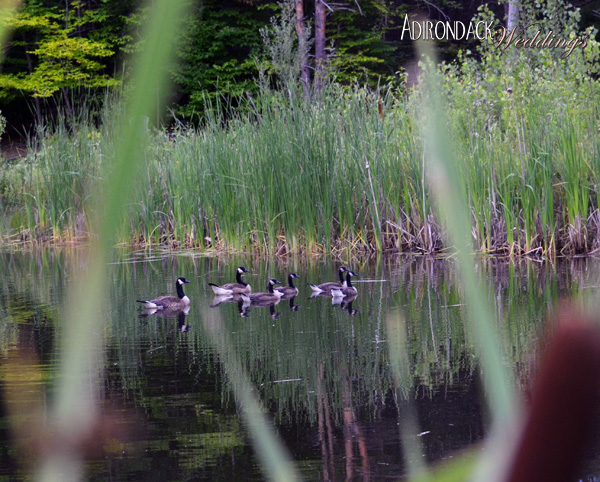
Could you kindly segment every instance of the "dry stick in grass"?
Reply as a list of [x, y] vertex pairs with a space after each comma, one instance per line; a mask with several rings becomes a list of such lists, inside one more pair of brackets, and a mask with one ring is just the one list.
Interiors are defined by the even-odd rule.
[[[373, 230], [377, 236], [377, 231], [382, 227], [379, 220], [379, 216], [376, 198], [373, 186], [371, 171], [370, 166], [370, 162], [367, 160], [365, 165], [368, 175], [370, 186], [376, 218], [375, 221], [377, 224], [377, 228]], [[380, 238], [376, 244], [380, 248]]]

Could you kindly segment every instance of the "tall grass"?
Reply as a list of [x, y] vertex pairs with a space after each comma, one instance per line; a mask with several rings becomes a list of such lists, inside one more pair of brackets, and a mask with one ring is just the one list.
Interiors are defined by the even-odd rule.
[[[290, 252], [336, 253], [342, 250], [432, 252], [448, 247], [444, 227], [431, 208], [429, 192], [423, 181], [423, 138], [416, 126], [420, 114], [420, 87], [406, 94], [388, 90], [378, 94], [361, 88], [345, 89], [334, 86], [317, 102], [306, 102], [301, 91], [266, 91], [247, 109], [230, 110], [220, 105], [209, 111], [200, 128], [150, 132], [143, 150], [144, 166], [134, 186], [132, 204], [118, 234], [119, 243], [163, 245], [278, 254]], [[595, 138], [600, 115], [598, 82], [581, 80], [575, 90], [541, 81], [537, 84], [513, 75], [510, 91], [496, 86], [494, 91], [464, 86], [464, 75], [447, 75], [444, 86], [449, 102], [447, 130], [459, 150], [458, 175], [463, 179], [471, 213], [472, 242], [477, 250], [488, 253], [552, 256], [596, 251], [600, 245], [597, 185], [600, 174]], [[98, 182], [98, 168], [110, 154], [116, 133], [110, 121], [95, 128], [85, 117], [73, 128], [58, 124], [20, 164], [4, 169], [0, 181], [4, 209], [12, 213], [12, 234], [19, 239], [63, 241], [88, 235], [88, 186]]]

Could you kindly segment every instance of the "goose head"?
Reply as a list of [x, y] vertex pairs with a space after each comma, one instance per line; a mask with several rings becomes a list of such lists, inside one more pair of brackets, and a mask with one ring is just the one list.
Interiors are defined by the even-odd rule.
[[268, 282], [268, 290], [273, 293], [273, 289], [274, 285], [279, 284], [281, 284], [281, 282], [274, 278], [270, 278]]

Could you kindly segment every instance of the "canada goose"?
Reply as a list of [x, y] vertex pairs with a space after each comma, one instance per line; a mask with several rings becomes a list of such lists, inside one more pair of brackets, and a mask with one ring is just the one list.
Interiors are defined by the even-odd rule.
[[236, 271], [236, 283], [230, 283], [220, 286], [213, 283], [209, 283], [214, 293], [219, 296], [241, 294], [243, 293], [248, 294], [252, 293], [251, 287], [249, 284], [242, 280], [242, 273], [249, 273], [249, 270], [242, 266], [239, 266]]
[[166, 309], [173, 310], [182, 309], [190, 305], [190, 300], [184, 293], [183, 288], [183, 284], [191, 282], [183, 277], [179, 277], [176, 281], [175, 285], [177, 290], [177, 296], [163, 296], [155, 298], [151, 300], [136, 300], [136, 301], [143, 304], [147, 309]]
[[244, 304], [250, 303], [254, 305], [263, 304], [264, 302], [264, 307], [271, 303], [279, 302], [284, 293], [278, 291], [274, 291], [274, 284], [281, 284], [281, 282], [273, 278], [269, 279], [267, 288], [269, 292], [263, 293], [255, 293], [247, 295], [243, 294], [241, 296]]
[[332, 289], [331, 291], [332, 297], [336, 298], [340, 297], [351, 296], [358, 294], [357, 293], [356, 287], [352, 286], [351, 281], [351, 276], [357, 276], [357, 274], [350, 270], [346, 270], [346, 279], [343, 284], [343, 286], [339, 289]]
[[298, 288], [294, 286], [293, 281], [294, 278], [300, 278], [300, 276], [295, 273], [290, 273], [288, 276], [288, 286], [275, 288], [274, 290], [280, 292], [284, 294], [284, 296], [296, 296], [299, 292]]
[[340, 283], [332, 282], [327, 282], [319, 285], [309, 284], [309, 285], [315, 294], [324, 293], [322, 292], [329, 293], [333, 289], [342, 289], [344, 281], [344, 272], [348, 271], [347, 267], [341, 266], [339, 267], [338, 272]]

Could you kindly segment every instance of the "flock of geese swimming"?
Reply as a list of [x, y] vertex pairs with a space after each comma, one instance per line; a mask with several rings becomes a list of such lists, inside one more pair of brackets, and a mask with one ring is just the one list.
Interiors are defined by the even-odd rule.
[[[229, 301], [238, 301], [244, 309], [253, 306], [274, 306], [282, 299], [291, 300], [299, 294], [299, 290], [294, 284], [294, 279], [301, 278], [295, 273], [289, 273], [288, 278], [288, 286], [274, 287], [282, 282], [274, 278], [268, 279], [267, 292], [253, 293], [250, 284], [243, 280], [242, 275], [250, 272], [245, 267], [241, 266], [236, 269], [236, 282], [224, 284], [220, 286], [213, 283], [208, 283], [215, 295], [215, 300], [211, 306], [215, 306], [222, 302]], [[332, 297], [333, 304], [350, 303], [356, 298], [357, 292], [356, 287], [352, 285], [351, 278], [358, 275], [356, 273], [343, 266], [338, 269], [339, 282], [328, 282], [317, 285], [309, 284], [312, 291], [311, 297], [322, 296]], [[175, 283], [177, 296], [169, 295], [147, 300], [135, 300], [145, 306], [147, 313], [189, 311], [190, 300], [183, 290], [183, 285], [191, 282], [183, 277], [179, 277]]]

